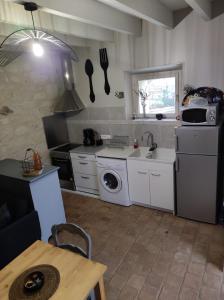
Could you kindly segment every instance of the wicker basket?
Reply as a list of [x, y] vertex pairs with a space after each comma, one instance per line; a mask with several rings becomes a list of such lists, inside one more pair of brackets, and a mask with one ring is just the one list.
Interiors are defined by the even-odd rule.
[[[41, 163], [39, 154], [34, 150], [32, 148], [28, 148], [25, 153], [25, 156], [23, 161], [22, 162], [23, 176], [28, 177], [38, 176], [43, 172], [42, 163]], [[38, 167], [37, 165], [37, 161], [36, 163], [35, 158], [37, 157], [39, 158]]]

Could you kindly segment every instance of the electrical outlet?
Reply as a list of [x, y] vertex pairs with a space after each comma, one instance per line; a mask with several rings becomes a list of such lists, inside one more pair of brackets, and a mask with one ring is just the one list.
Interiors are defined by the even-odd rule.
[[103, 140], [108, 140], [113, 138], [111, 137], [113, 136], [104, 134], [102, 135], [101, 136], [102, 141]]

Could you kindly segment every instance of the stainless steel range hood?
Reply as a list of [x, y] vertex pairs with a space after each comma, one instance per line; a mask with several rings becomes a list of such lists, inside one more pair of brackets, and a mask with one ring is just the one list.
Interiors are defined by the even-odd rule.
[[64, 85], [65, 89], [64, 92], [60, 98], [54, 109], [55, 114], [56, 113], [60, 113], [77, 112], [82, 110], [86, 107], [85, 106], [81, 100], [75, 88], [71, 57], [70, 59], [69, 55], [63, 54], [62, 54], [60, 56], [61, 62], [61, 66], [62, 74], [64, 81]]

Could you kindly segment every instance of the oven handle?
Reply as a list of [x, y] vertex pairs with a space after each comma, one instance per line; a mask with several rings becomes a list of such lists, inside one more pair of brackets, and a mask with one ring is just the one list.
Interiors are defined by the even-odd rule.
[[68, 159], [63, 159], [53, 158], [53, 162], [67, 162], [70, 160]]

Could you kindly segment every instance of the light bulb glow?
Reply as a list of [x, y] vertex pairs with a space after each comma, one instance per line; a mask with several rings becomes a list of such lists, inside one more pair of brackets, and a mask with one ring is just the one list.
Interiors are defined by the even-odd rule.
[[41, 44], [37, 42], [33, 42], [32, 47], [33, 52], [35, 56], [39, 57], [43, 56], [44, 52], [44, 50]]

